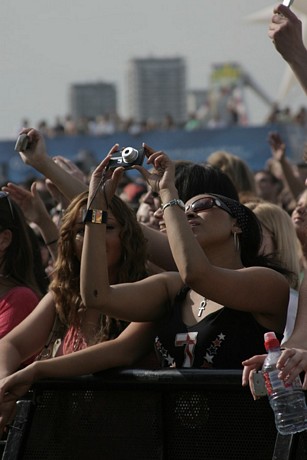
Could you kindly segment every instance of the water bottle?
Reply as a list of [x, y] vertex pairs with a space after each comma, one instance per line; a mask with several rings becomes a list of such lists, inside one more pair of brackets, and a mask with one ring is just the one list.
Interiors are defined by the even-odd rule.
[[266, 389], [271, 407], [272, 407], [275, 417], [275, 422], [277, 430], [283, 435], [292, 434], [303, 431], [307, 428], [306, 420], [307, 412], [305, 396], [299, 375], [290, 385], [286, 383], [278, 377], [280, 371], [275, 367], [281, 353], [280, 344], [274, 332], [269, 332], [264, 334], [264, 341], [265, 347], [268, 353], [263, 365], [262, 372], [264, 377]]

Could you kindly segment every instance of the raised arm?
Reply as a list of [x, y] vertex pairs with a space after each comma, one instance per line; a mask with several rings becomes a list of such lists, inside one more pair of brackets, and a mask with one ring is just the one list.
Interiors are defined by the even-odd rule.
[[[137, 282], [116, 284], [117, 280], [110, 280], [109, 275], [111, 268], [112, 258], [111, 251], [108, 251], [107, 238], [111, 235], [115, 220], [109, 207], [122, 173], [122, 168], [118, 168], [113, 171], [106, 169], [111, 156], [119, 146], [115, 145], [110, 152], [93, 173], [90, 182], [88, 202], [89, 213], [87, 214], [81, 260], [80, 289], [83, 302], [86, 307], [98, 309], [110, 316], [129, 321], [151, 321], [159, 318], [165, 314], [176, 294], [182, 285], [182, 281], [177, 273], [167, 272], [152, 276]], [[95, 224], [96, 219], [91, 217], [96, 213], [98, 217]], [[127, 257], [135, 257], [132, 253]]]
[[277, 50], [290, 66], [300, 83], [304, 91], [307, 93], [307, 50], [303, 42], [302, 33], [302, 22], [289, 8], [281, 4], [274, 9], [274, 11], [269, 28], [268, 35], [272, 40]]
[[[164, 208], [164, 218], [166, 225], [168, 238], [172, 253], [182, 281], [197, 293], [218, 303], [239, 310], [249, 311], [255, 314], [274, 315], [282, 315], [286, 310], [289, 288], [287, 281], [282, 275], [273, 270], [262, 267], [244, 267], [240, 258], [229, 252], [233, 250], [234, 246], [227, 246], [228, 256], [222, 251], [209, 247], [205, 242], [205, 234], [197, 239], [193, 229], [193, 215], [187, 217], [179, 205], [168, 205], [179, 198], [174, 181], [174, 163], [162, 152], [156, 152], [150, 156], [148, 163], [155, 166], [156, 174], [150, 173], [142, 167], [137, 167], [151, 186], [154, 192], [159, 191]], [[234, 230], [241, 232], [234, 219]]]
[[292, 166], [286, 157], [286, 146], [278, 132], [271, 132], [268, 139], [272, 154], [273, 159], [280, 164], [284, 177], [292, 194], [295, 199], [305, 190], [305, 186], [302, 180], [295, 174]]
[[41, 133], [33, 128], [23, 129], [20, 133], [27, 134], [29, 141], [28, 147], [24, 150], [19, 152], [20, 157], [24, 163], [33, 167], [56, 185], [61, 192], [69, 201], [88, 188], [87, 185], [74, 175], [71, 174], [50, 157], [48, 156], [44, 139]]
[[52, 219], [43, 201], [40, 197], [36, 189], [36, 183], [34, 182], [31, 187], [31, 191], [12, 183], [8, 183], [6, 186], [2, 187], [3, 190], [9, 193], [11, 198], [19, 205], [23, 212], [25, 217], [29, 223], [34, 222], [39, 229], [47, 247], [53, 259], [55, 260], [57, 253], [57, 242], [59, 234], [58, 228]]

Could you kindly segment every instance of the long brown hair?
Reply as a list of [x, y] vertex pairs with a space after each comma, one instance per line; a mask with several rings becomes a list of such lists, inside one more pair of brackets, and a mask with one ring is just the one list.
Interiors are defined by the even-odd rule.
[[[84, 310], [80, 293], [80, 262], [75, 252], [75, 226], [87, 204], [88, 192], [83, 192], [71, 202], [64, 215], [61, 224], [57, 259], [55, 263], [53, 279], [49, 288], [54, 292], [57, 312], [62, 322], [68, 326], [78, 326]], [[146, 247], [146, 242], [134, 212], [118, 197], [114, 196], [109, 207], [121, 227], [120, 235], [122, 250], [117, 279], [117, 283], [135, 281], [146, 277], [146, 262], [147, 258]], [[99, 340], [107, 340], [116, 337], [126, 327], [127, 323], [101, 315], [101, 328]]]

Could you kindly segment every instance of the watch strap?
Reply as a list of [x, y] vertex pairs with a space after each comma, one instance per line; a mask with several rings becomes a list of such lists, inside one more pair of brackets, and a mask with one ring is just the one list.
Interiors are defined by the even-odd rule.
[[162, 206], [162, 210], [164, 213], [164, 210], [168, 207], [177, 205], [178, 206], [183, 210], [185, 210], [185, 206], [181, 199], [173, 199], [163, 205]]

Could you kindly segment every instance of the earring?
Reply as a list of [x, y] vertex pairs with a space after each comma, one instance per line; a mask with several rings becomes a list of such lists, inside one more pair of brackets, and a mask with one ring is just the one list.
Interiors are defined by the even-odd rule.
[[239, 239], [238, 234], [239, 233], [235, 232], [233, 234], [234, 239], [234, 243], [236, 251], [239, 252], [240, 250], [240, 243]]

